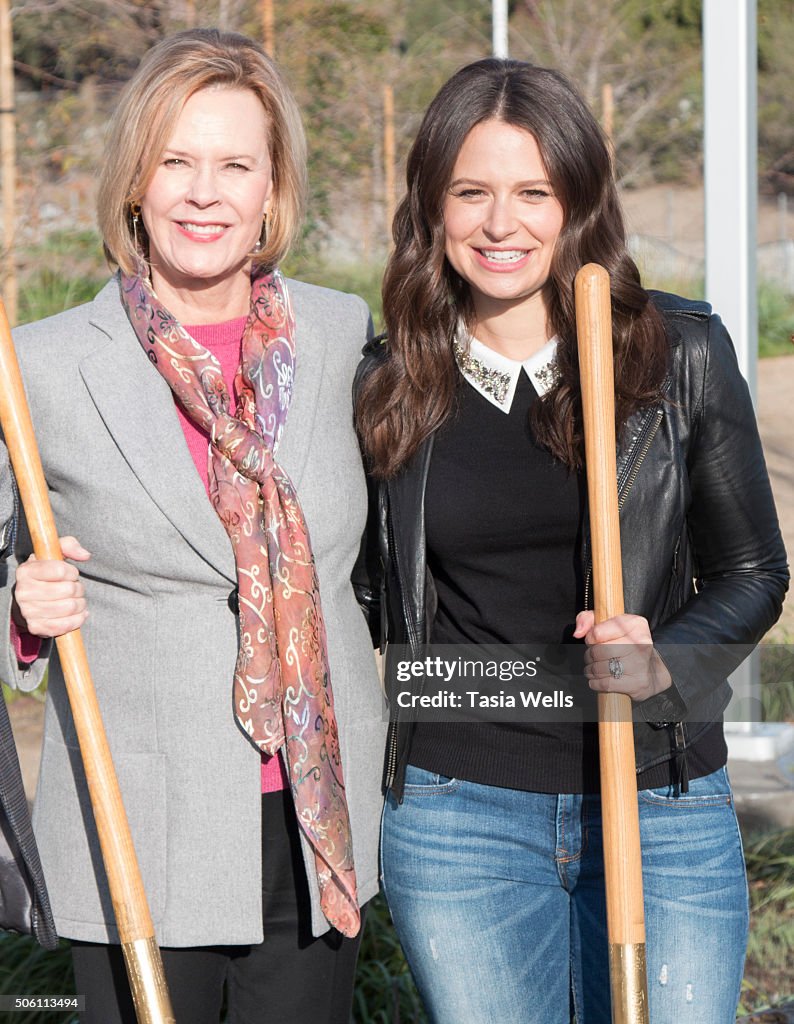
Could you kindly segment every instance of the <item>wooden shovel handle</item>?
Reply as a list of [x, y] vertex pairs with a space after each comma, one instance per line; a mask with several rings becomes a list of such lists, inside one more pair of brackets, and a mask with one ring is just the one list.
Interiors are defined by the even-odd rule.
[[[593, 573], [595, 621], [599, 622], [624, 612], [616, 463], [616, 444], [611, 309], [609, 275], [600, 265], [589, 264], [581, 268], [575, 279], [575, 300], [584, 426]], [[608, 936], [611, 949], [642, 948], [643, 974], [645, 936], [639, 827], [631, 701], [625, 694], [599, 694], [599, 744]], [[647, 1020], [647, 998], [627, 1016], [617, 1005], [613, 973], [613, 1020]]]
[[[74, 630], [55, 639], [77, 734], [119, 935], [127, 957], [127, 948], [147, 948], [154, 944], [154, 929], [106, 735], [104, 728], [80, 630]], [[0, 299], [0, 421], [23, 505], [37, 559], [63, 559], [20, 371], [4, 306]], [[146, 1006], [140, 1007], [136, 1004], [139, 1021], [173, 1021], [170, 1009], [159, 1011]], [[131, 969], [128, 956], [128, 970], [134, 987], [133, 972], [145, 976], [151, 973], [151, 967]]]

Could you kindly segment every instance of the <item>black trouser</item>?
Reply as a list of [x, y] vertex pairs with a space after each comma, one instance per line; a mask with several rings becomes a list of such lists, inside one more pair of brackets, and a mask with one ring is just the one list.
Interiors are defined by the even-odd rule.
[[[162, 948], [164, 969], [177, 1024], [219, 1024], [225, 985], [229, 1024], [350, 1024], [354, 974], [361, 935], [349, 940], [334, 930], [317, 939], [311, 936], [309, 895], [290, 790], [263, 795], [263, 900], [264, 942], [254, 946], [216, 946], [189, 948]], [[120, 947], [73, 941], [72, 950], [77, 993], [86, 995], [85, 1010], [80, 1016], [81, 1024], [137, 1024]]]

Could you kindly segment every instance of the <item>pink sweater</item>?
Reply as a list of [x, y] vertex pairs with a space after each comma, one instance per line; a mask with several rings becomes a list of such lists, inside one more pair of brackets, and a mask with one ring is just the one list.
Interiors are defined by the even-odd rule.
[[[236, 400], [233, 383], [239, 365], [242, 335], [247, 317], [243, 317], [218, 324], [185, 326], [187, 330], [197, 342], [211, 352], [218, 359], [229, 394]], [[187, 418], [178, 402], [176, 407], [189, 450], [204, 485], [208, 493], [208, 457], [209, 443], [207, 433]], [[262, 792], [272, 792], [287, 788], [288, 782], [281, 757], [277, 756], [262, 755]]]
[[[239, 365], [242, 334], [247, 317], [242, 317], [218, 324], [186, 326], [187, 330], [197, 342], [213, 353], [220, 363], [224, 380], [231, 396], [234, 391], [233, 382]], [[208, 494], [208, 455], [209, 445], [207, 433], [187, 418], [177, 402], [178, 416], [189, 450], [197, 470]], [[263, 755], [261, 772], [262, 792], [274, 792], [288, 787], [288, 781], [281, 758], [277, 755], [271, 756]], [[31, 663], [38, 655], [41, 641], [29, 634], [20, 632], [12, 621], [11, 637], [18, 660], [22, 663]]]

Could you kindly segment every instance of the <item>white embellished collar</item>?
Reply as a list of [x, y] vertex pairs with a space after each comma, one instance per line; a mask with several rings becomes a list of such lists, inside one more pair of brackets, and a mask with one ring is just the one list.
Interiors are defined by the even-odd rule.
[[555, 385], [558, 375], [556, 361], [557, 337], [552, 338], [539, 350], [526, 360], [522, 361], [513, 360], [493, 350], [475, 338], [460, 332], [454, 343], [454, 350], [458, 366], [465, 379], [486, 399], [506, 414], [510, 411], [519, 376], [522, 369], [527, 373], [538, 395], [542, 396]]

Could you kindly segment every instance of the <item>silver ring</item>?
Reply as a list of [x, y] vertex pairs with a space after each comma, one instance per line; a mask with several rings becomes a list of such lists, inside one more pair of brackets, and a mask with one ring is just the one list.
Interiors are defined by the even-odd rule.
[[610, 657], [608, 664], [609, 672], [614, 679], [620, 679], [624, 673], [624, 669], [621, 660], [616, 657]]

